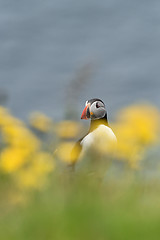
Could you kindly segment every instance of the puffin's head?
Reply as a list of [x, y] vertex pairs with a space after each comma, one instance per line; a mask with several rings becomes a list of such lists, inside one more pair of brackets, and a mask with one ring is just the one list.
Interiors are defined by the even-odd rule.
[[86, 119], [86, 120], [90, 118], [92, 120], [100, 119], [104, 118], [107, 113], [105, 107], [105, 105], [102, 100], [95, 98], [96, 99], [91, 99], [87, 101], [86, 102], [85, 107], [82, 113], [81, 118], [82, 119]]

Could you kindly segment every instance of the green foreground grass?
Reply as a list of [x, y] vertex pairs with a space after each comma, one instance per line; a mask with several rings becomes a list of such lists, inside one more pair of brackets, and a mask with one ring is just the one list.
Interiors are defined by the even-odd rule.
[[[132, 172], [127, 172], [118, 177], [110, 177], [103, 181], [97, 178], [93, 175], [87, 175], [83, 173], [75, 175], [70, 173], [58, 174], [52, 177], [50, 187], [42, 191], [29, 193], [29, 201], [22, 206], [17, 206], [5, 212], [1, 204], [0, 229], [0, 239], [7, 240], [15, 239], [18, 240], [39, 240], [43, 239], [48, 240], [52, 239], [57, 240], [69, 240], [96, 239], [101, 240], [105, 239], [112, 240], [116, 239], [121, 240], [141, 240], [160, 239], [160, 181], [156, 180], [146, 181]], [[3, 204], [7, 209], [7, 203]]]

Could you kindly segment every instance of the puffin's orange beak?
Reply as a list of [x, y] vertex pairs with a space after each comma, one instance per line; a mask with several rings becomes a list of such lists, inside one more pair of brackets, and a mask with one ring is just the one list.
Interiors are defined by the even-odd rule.
[[82, 119], [88, 120], [86, 119], [90, 118], [90, 114], [89, 105], [87, 104], [82, 113], [81, 118]]

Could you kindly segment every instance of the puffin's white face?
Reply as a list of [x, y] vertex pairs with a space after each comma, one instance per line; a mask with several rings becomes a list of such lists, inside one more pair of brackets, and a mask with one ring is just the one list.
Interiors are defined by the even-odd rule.
[[93, 120], [100, 119], [104, 117], [106, 113], [105, 104], [99, 99], [93, 99], [86, 101], [86, 106], [83, 111], [81, 117], [81, 119], [87, 119], [91, 118]]

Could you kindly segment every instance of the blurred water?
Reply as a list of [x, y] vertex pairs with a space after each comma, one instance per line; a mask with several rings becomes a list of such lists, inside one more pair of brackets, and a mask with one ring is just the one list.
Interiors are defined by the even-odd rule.
[[108, 107], [111, 116], [120, 107], [134, 102], [143, 101], [148, 101], [160, 107], [160, 79], [160, 1], [156, 0], [141, 1], [137, 0], [132, 1], [124, 0], [83, 0], [79, 1], [71, 0], [48, 0], [44, 1], [40, 0], [0, 0], [0, 89], [7, 91], [9, 98], [7, 105], [15, 115], [25, 119], [30, 111], [37, 110], [42, 111], [52, 117], [57, 118], [62, 118], [65, 106], [65, 102], [66, 86], [74, 76], [75, 72], [85, 64], [93, 62], [95, 67], [94, 73], [91, 80], [81, 93], [79, 100], [79, 108], [80, 114], [83, 107], [85, 100], [94, 97], [99, 97], [103, 99]]

